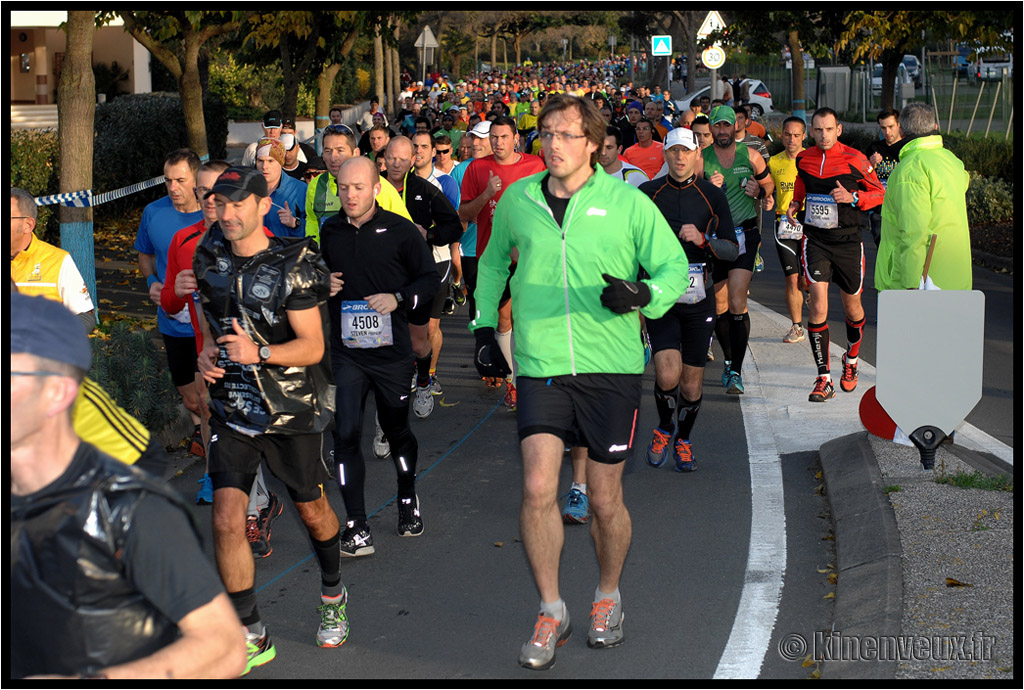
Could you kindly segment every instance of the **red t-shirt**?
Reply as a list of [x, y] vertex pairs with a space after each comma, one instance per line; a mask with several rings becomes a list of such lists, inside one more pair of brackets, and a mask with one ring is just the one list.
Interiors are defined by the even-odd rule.
[[[180, 298], [175, 294], [174, 286], [177, 275], [181, 270], [192, 269], [195, 250], [207, 230], [204, 219], [181, 230], [175, 234], [169, 246], [165, 280], [161, 293], [161, 306], [168, 315], [180, 313], [187, 305], [195, 337], [197, 353], [201, 353], [203, 345], [202, 333], [199, 321], [198, 293], [193, 293], [191, 299]], [[265, 226], [263, 230], [268, 237], [274, 236]]]
[[498, 164], [493, 155], [472, 161], [465, 173], [462, 183], [462, 200], [473, 200], [485, 191], [492, 171], [501, 179], [501, 188], [476, 217], [477, 229], [477, 257], [481, 256], [491, 235], [494, 211], [499, 200], [508, 186], [520, 179], [545, 170], [546, 166], [540, 157], [530, 154], [521, 154], [520, 160], [513, 164], [507, 165]]

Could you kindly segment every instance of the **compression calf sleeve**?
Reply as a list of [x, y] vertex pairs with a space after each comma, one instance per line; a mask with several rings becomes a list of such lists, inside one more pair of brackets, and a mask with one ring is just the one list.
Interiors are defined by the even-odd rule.
[[808, 323], [808, 335], [810, 342], [812, 351], [819, 376], [830, 375], [829, 358], [829, 328], [827, 322], [815, 324]]
[[717, 316], [715, 324], [715, 335], [722, 349], [725, 361], [732, 361], [732, 353], [730, 332], [731, 320], [731, 316], [729, 312], [725, 312]]
[[679, 438], [685, 441], [689, 441], [691, 432], [701, 406], [702, 396], [695, 401], [689, 401], [684, 398], [681, 399], [681, 405], [679, 411]]
[[728, 358], [732, 363], [731, 369], [737, 373], [741, 373], [742, 366], [749, 339], [750, 325], [750, 321], [749, 314], [745, 312], [742, 314], [728, 314], [731, 320], [729, 338], [730, 336], [730, 347], [732, 356]]
[[848, 342], [848, 359], [856, 360], [859, 355], [859, 350], [863, 337], [863, 332], [866, 319], [862, 318], [859, 322], [853, 322], [849, 319], [846, 320], [846, 326]]
[[655, 400], [659, 418], [659, 427], [664, 431], [669, 431], [673, 430], [675, 426], [674, 419], [677, 406], [678, 389], [674, 389], [670, 391], [664, 391], [655, 383]]

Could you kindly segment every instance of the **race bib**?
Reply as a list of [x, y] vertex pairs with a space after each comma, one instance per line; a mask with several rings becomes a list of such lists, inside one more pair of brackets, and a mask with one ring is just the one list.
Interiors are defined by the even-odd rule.
[[739, 247], [738, 256], [745, 254], [745, 230], [741, 227], [735, 227], [735, 233], [738, 246]]
[[341, 327], [343, 344], [347, 347], [355, 349], [369, 349], [393, 345], [392, 319], [390, 314], [381, 314], [370, 307], [366, 301], [343, 301], [341, 311]]
[[823, 194], [807, 194], [805, 204], [805, 224], [811, 226], [822, 229], [834, 229], [839, 227], [838, 210], [838, 205], [831, 195]]
[[702, 301], [706, 298], [705, 276], [706, 263], [698, 263], [689, 265], [689, 280], [686, 292], [677, 299], [677, 303], [690, 304], [696, 304]]
[[789, 222], [787, 216], [779, 216], [778, 220], [777, 237], [781, 240], [799, 240], [803, 238], [803, 226], [798, 222], [794, 224]]
[[167, 315], [172, 319], [179, 323], [191, 325], [191, 319], [188, 307], [186, 306], [185, 308], [177, 313]]

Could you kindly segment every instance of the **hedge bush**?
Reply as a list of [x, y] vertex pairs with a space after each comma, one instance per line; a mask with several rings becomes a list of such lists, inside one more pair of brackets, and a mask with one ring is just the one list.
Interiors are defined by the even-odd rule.
[[1014, 204], [1013, 189], [1011, 185], [1002, 179], [984, 176], [975, 171], [970, 171], [970, 182], [967, 194], [967, 211], [970, 225], [1008, 221], [1014, 218]]
[[[93, 189], [99, 192], [107, 192], [147, 180], [162, 173], [163, 162], [168, 152], [189, 145], [180, 98], [176, 93], [161, 92], [157, 93], [126, 95], [96, 107], [93, 182]], [[225, 157], [228, 125], [225, 105], [219, 98], [204, 96], [204, 113], [207, 130], [208, 147], [212, 158]], [[164, 194], [165, 190], [159, 186], [111, 203], [109, 210], [131, 207], [145, 201], [152, 201]]]
[[[53, 129], [43, 130], [10, 130], [10, 156], [11, 186], [24, 189], [35, 196], [40, 196], [56, 194], [59, 190], [59, 143], [57, 131]], [[56, 205], [38, 208], [37, 234], [46, 241], [59, 244], [59, 222]]]
[[1015, 172], [1016, 160], [1014, 156], [1012, 141], [998, 140], [990, 138], [967, 138], [958, 132], [948, 135], [943, 135], [944, 146], [954, 153], [964, 163], [966, 170], [976, 172], [983, 176], [998, 178], [1012, 186], [1018, 177]]

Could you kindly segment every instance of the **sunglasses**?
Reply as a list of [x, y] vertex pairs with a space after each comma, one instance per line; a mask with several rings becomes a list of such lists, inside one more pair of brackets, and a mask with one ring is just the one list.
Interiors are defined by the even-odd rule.
[[324, 129], [333, 133], [354, 134], [353, 130], [349, 126], [342, 124], [331, 124]]
[[447, 155], [451, 153], [451, 149], [435, 149], [436, 153], [439, 155]]

